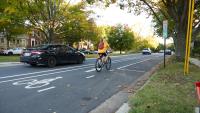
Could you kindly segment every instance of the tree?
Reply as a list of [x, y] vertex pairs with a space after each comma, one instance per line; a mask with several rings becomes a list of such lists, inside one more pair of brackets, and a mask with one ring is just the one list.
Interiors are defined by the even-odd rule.
[[[174, 45], [175, 43], [176, 55], [177, 59], [181, 61], [184, 59], [185, 55], [185, 51], [186, 35], [187, 26], [188, 14], [188, 7], [189, 1], [179, 0], [159, 0], [156, 2], [152, 0], [138, 0], [138, 2], [139, 3], [135, 4], [132, 2], [128, 4], [132, 4], [132, 6], [131, 7], [135, 5], [138, 5], [145, 9], [150, 9], [147, 11], [151, 11], [148, 13], [154, 16], [154, 20], [156, 19], [158, 27], [159, 32], [161, 31], [162, 21], [166, 19], [169, 20], [169, 30], [172, 37], [173, 35]], [[200, 21], [199, 20], [200, 16], [197, 12], [199, 12], [199, 1], [196, 1], [195, 5], [195, 9], [197, 9], [197, 11], [195, 14], [194, 24], [193, 26], [194, 30], [193, 34], [200, 31], [200, 27], [199, 25]]]
[[[142, 11], [146, 11], [149, 15], [153, 15], [159, 25], [160, 28], [158, 28], [161, 32], [162, 21], [165, 19], [169, 20], [170, 25], [169, 29], [170, 33], [173, 37], [174, 43], [175, 44], [176, 56], [179, 61], [183, 61], [183, 60], [185, 56], [185, 52], [186, 34], [187, 27], [188, 13], [188, 8], [189, 0], [142, 0], [135, 0], [137, 1], [127, 0], [118, 1], [114, 0], [107, 0], [103, 2], [106, 4], [114, 3], [118, 3], [121, 9], [129, 8], [129, 11], [134, 11], [134, 12], [139, 14]], [[193, 31], [193, 35], [194, 37], [198, 35], [200, 31], [200, 2], [199, 0], [195, 0], [195, 13], [194, 17], [193, 26], [194, 30]], [[95, 2], [98, 0], [85, 0], [90, 2], [91, 3]]]
[[121, 55], [121, 51], [124, 50], [130, 50], [132, 47], [132, 45], [134, 41], [134, 37], [133, 33], [130, 29], [126, 28], [122, 27], [124, 26], [118, 25], [117, 27], [113, 27], [109, 33], [108, 36], [108, 41], [111, 47], [112, 48], [116, 50], [119, 50]]
[[89, 18], [90, 11], [84, 11], [85, 4], [82, 2], [75, 5], [69, 7], [68, 9], [69, 10], [65, 12], [65, 15], [67, 15], [65, 19], [66, 19], [65, 24], [64, 22], [61, 30], [64, 32], [62, 33], [64, 40], [65, 38], [66, 43], [70, 44], [68, 45], [73, 45], [73, 43], [78, 42], [82, 40], [87, 40], [96, 41], [98, 36], [98, 31], [97, 27], [94, 22], [93, 19]]
[[26, 32], [24, 24], [24, 19], [23, 17], [17, 9], [16, 7], [17, 3], [15, 0], [11, 0], [7, 1], [8, 0], [2, 0], [0, 6], [0, 33], [1, 31], [6, 38], [7, 40], [7, 48], [9, 48], [9, 44], [10, 40], [15, 38], [17, 35], [22, 34]]
[[63, 15], [69, 5], [69, 3], [67, 3], [63, 0], [18, 0], [18, 8], [20, 11], [26, 18], [26, 20], [28, 24], [28, 26], [34, 29], [36, 29], [43, 33], [45, 36], [45, 41], [48, 43], [52, 43], [57, 37], [60, 33], [61, 32], [60, 29], [62, 25], [65, 21], [65, 15]]

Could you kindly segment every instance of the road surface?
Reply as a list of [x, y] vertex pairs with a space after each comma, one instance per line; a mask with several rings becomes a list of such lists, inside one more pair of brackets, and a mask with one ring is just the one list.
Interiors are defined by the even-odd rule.
[[138, 54], [134, 54], [122, 56], [112, 57], [112, 69], [108, 72], [105, 68], [100, 72], [96, 72], [94, 68], [95, 59], [88, 59], [82, 64], [70, 64], [57, 66], [54, 68], [50, 68], [43, 66], [36, 67], [32, 67], [26, 64], [4, 67], [0, 67], [0, 113], [88, 113], [113, 95], [122, 90], [123, 86], [127, 86], [136, 80], [146, 72], [150, 70], [154, 66], [159, 63], [163, 60], [163, 54], [156, 53], [158, 54], [146, 55]]

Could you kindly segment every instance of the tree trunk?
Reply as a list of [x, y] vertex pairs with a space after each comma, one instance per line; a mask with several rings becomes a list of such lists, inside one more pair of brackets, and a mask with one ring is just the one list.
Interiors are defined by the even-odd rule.
[[176, 44], [175, 48], [176, 52], [175, 50], [176, 55], [176, 59], [179, 61], [184, 61], [185, 55], [186, 40], [186, 30], [185, 32], [184, 27], [183, 29], [181, 25], [180, 24], [178, 31], [176, 39], [177, 38], [176, 40], [175, 38], [175, 46]]
[[47, 37], [48, 41], [48, 44], [52, 44], [53, 39], [54, 35], [53, 27], [52, 29], [51, 27], [48, 31], [48, 39]]
[[121, 53], [122, 49], [120, 48], [120, 55], [122, 52]]

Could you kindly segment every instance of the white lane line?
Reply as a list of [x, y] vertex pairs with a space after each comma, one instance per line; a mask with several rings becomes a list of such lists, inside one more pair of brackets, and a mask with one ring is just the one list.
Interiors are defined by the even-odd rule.
[[95, 75], [91, 75], [91, 76], [86, 77], [87, 79], [95, 77]]
[[38, 75], [26, 77], [16, 79], [12, 79], [3, 81], [0, 81], [0, 83], [2, 83], [14, 81], [26, 79], [31, 78], [45, 76], [55, 74], [67, 72], [71, 71], [78, 70], [86, 68], [93, 68], [91, 67], [84, 67], [82, 68], [78, 68], [69, 70], [56, 72], [52, 73], [49, 73]]
[[118, 69], [120, 70], [127, 71], [131, 71], [144, 73], [145, 71], [140, 70], [136, 70], [124, 69]]
[[56, 87], [54, 86], [52, 87], [47, 88], [40, 90], [36, 91], [38, 92], [42, 92], [47, 90], [54, 89]]
[[[0, 77], [0, 79], [3, 79], [10, 78], [23, 76], [30, 75], [43, 73], [55, 71], [61, 71], [59, 70], [69, 69], [83, 67], [92, 66], [95, 64], [87, 64], [89, 65], [84, 65], [69, 67], [64, 68], [54, 69], [48, 70], [35, 72], [31, 73], [27, 73], [15, 75], [8, 76], [2, 77]], [[136, 58], [125, 58], [127, 59], [117, 60], [113, 61], [113, 63], [117, 63], [131, 60], [138, 59]]]
[[74, 66], [72, 67], [62, 68], [49, 70], [36, 72], [30, 73], [21, 74], [8, 76], [2, 77], [0, 77], [0, 79], [8, 78], [17, 77], [28, 75], [36, 74], [48, 72], [57, 71], [61, 70], [74, 68], [85, 67], [93, 65], [94, 64], [88, 64], [88, 65]]
[[145, 60], [139, 61], [135, 63], [127, 65], [117, 68], [118, 69], [120, 69], [133, 65], [144, 62], [152, 59], [147, 59]]
[[86, 71], [84, 72], [91, 72], [95, 71], [95, 69], [91, 69]]
[[[57, 70], [66, 69], [77, 67], [81, 67], [83, 68], [77, 68], [69, 70], [61, 71], [53, 73], [47, 73], [45, 74], [32, 76], [15, 79], [13, 79], [2, 81], [0, 81], [0, 83], [4, 83], [14, 81], [26, 79], [31, 78], [45, 76], [55, 74], [62, 73], [70, 71], [78, 70], [88, 68], [93, 68], [93, 66], [94, 64], [89, 64], [87, 65], [75, 66], [73, 67], [63, 68], [51, 70], [38, 72], [34, 72], [35, 75], [35, 73], [37, 73], [48, 72]], [[24, 74], [12, 76], [1, 77], [3, 78], [7, 78], [8, 77], [9, 78], [19, 76], [30, 74], [33, 74], [34, 73], [29, 73], [25, 74]], [[117, 61], [113, 61], [113, 63], [117, 63], [125, 61], [123, 60], [119, 60]], [[141, 61], [139, 62], [134, 63], [134, 64], [141, 63]], [[87, 67], [83, 67], [84, 66], [89, 66]], [[130, 60], [132, 60], [136, 58], [134, 58]], [[129, 61], [129, 60], [125, 60], [128, 61]], [[142, 62], [144, 62], [143, 60]], [[89, 65], [93, 65], [91, 66]]]

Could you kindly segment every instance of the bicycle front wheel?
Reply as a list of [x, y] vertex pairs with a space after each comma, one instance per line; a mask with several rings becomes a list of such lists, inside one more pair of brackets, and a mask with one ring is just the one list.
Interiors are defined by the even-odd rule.
[[96, 58], [95, 68], [97, 72], [100, 72], [102, 69], [102, 63], [103, 63], [99, 57], [97, 60]]
[[109, 70], [111, 69], [111, 58], [109, 56], [107, 59], [106, 65], [106, 69]]

